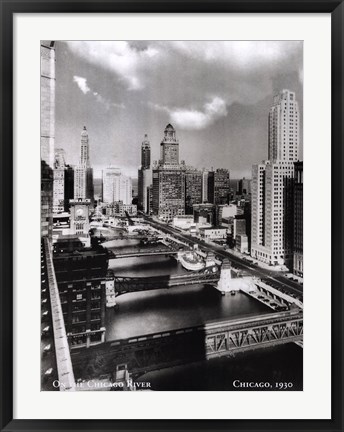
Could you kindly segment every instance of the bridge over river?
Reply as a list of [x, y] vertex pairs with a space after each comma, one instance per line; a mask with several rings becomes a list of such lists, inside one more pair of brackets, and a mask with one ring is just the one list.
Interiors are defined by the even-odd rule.
[[220, 270], [215, 267], [211, 267], [202, 272], [196, 272], [184, 275], [174, 275], [172, 276], [168, 275], [164, 276], [148, 277], [143, 278], [141, 277], [136, 277], [114, 276], [115, 297], [123, 294], [135, 292], [151, 290], [193, 285], [202, 284], [214, 284], [218, 282], [220, 278]]
[[128, 249], [127, 247], [125, 251], [118, 251], [114, 252], [114, 251], [108, 248], [108, 255], [109, 259], [128, 258], [132, 257], [155, 256], [165, 255], [169, 256], [170, 255], [176, 255], [180, 251], [175, 248], [169, 247], [162, 245], [158, 247], [154, 247], [134, 248]]
[[131, 338], [111, 341], [87, 349], [79, 348], [72, 349], [72, 359], [75, 378], [89, 379], [98, 377], [105, 374], [112, 374], [118, 364], [126, 364], [133, 377], [137, 377], [150, 371], [196, 361], [225, 356], [233, 356], [237, 353], [259, 348], [294, 342], [301, 342], [303, 335], [303, 313], [300, 309], [291, 311], [254, 316], [249, 316], [217, 322], [208, 323], [198, 326], [143, 335]]

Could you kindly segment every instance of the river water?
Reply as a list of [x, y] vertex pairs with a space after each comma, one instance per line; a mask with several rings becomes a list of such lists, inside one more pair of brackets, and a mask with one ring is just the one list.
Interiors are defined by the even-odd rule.
[[[116, 299], [118, 307], [114, 310], [107, 310], [106, 341], [132, 337], [156, 332], [198, 325], [211, 321], [232, 318], [250, 314], [262, 314], [272, 312], [269, 308], [243, 293], [238, 293], [234, 296], [222, 296], [213, 286], [199, 285], [125, 294]], [[293, 383], [289, 390], [302, 390], [302, 349], [294, 344], [288, 344], [277, 347], [257, 350], [238, 355], [234, 358], [222, 358], [150, 373], [140, 379], [150, 382], [153, 390], [244, 390], [233, 386], [233, 380], [253, 380], [275, 382], [284, 381]], [[184, 274], [188, 273], [175, 259], [163, 256], [148, 257], [111, 259], [108, 267], [114, 271], [116, 276], [143, 277], [162, 275]], [[119, 240], [106, 243], [106, 247], [115, 251], [125, 251], [139, 246], [139, 240]]]

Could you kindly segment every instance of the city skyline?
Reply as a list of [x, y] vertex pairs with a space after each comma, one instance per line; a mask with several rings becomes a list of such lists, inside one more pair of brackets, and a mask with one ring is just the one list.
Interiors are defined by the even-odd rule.
[[[151, 145], [152, 161], [159, 160], [159, 146], [162, 138], [161, 131], [170, 121], [177, 131], [180, 147], [180, 159], [197, 168], [228, 168], [232, 178], [250, 177], [252, 164], [268, 158], [267, 149], [268, 135], [266, 118], [274, 95], [284, 88], [296, 92], [302, 114], [302, 42], [207, 42], [201, 51], [199, 42], [58, 42], [56, 48], [56, 148], [64, 147], [68, 163], [77, 164], [80, 151], [80, 129], [86, 124], [90, 139], [90, 160], [97, 178], [101, 178], [101, 170], [110, 165], [120, 167], [124, 174], [136, 178], [140, 160], [140, 149], [144, 135], [148, 134]], [[302, 132], [301, 128], [300, 156], [302, 160]]]
[[[41, 390], [79, 391], [104, 389], [89, 384], [96, 381], [107, 390], [236, 390], [239, 379], [268, 383], [264, 390], [275, 390], [282, 383], [289, 383], [283, 390], [303, 390], [303, 164], [299, 150], [302, 132], [302, 109], [296, 88], [302, 84], [301, 61], [297, 61], [298, 44], [245, 42], [125, 43], [74, 43], [69, 47], [87, 62], [80, 68], [85, 74], [70, 75], [74, 57], [58, 58], [54, 41], [41, 41]], [[103, 181], [93, 181], [97, 165], [102, 167]], [[243, 109], [239, 117], [231, 116], [235, 104]], [[111, 72], [107, 80], [97, 67]], [[296, 72], [295, 86], [286, 83]], [[107, 87], [106, 98], [96, 85]], [[267, 106], [260, 106], [272, 89]], [[241, 131], [234, 140], [232, 134], [235, 127]], [[64, 144], [59, 137], [61, 131], [67, 135]], [[249, 108], [261, 117], [249, 117]], [[232, 177], [242, 177], [234, 187]], [[159, 139], [151, 132], [159, 127]], [[98, 70], [93, 84], [89, 77]], [[67, 81], [60, 77], [66, 72]], [[55, 74], [56, 64], [61, 71]]]

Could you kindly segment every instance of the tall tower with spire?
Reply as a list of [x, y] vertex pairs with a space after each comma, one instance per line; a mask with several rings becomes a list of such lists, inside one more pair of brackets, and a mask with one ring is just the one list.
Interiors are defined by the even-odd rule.
[[86, 126], [84, 126], [81, 135], [81, 152], [80, 163], [82, 166], [89, 167], [89, 138]]
[[88, 131], [84, 125], [81, 135], [81, 145], [80, 160], [79, 165], [75, 168], [74, 191], [74, 199], [90, 199], [93, 206], [94, 198], [93, 171], [94, 170], [90, 167], [89, 148], [89, 140]]
[[150, 143], [148, 139], [148, 135], [146, 133], [144, 136], [144, 139], [141, 145], [141, 165], [142, 169], [149, 169], [151, 164], [151, 152]]
[[150, 143], [148, 139], [148, 134], [144, 134], [144, 139], [141, 145], [141, 166], [138, 172], [138, 208], [142, 210], [147, 213], [149, 210], [148, 195], [147, 190], [152, 184], [151, 156], [151, 152]]

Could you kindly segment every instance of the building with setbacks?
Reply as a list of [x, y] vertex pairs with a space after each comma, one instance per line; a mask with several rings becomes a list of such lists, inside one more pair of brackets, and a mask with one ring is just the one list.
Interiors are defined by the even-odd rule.
[[172, 221], [174, 216], [185, 214], [185, 174], [186, 168], [184, 162], [179, 163], [179, 142], [176, 136], [175, 128], [169, 123], [164, 130], [164, 136], [160, 146], [160, 158], [159, 162], [153, 165], [153, 213], [163, 220], [168, 221]]
[[88, 199], [91, 201], [91, 205], [93, 205], [94, 201], [93, 169], [91, 168], [90, 163], [89, 136], [85, 125], [84, 126], [81, 135], [80, 158], [79, 164], [75, 167], [74, 172], [74, 199]]
[[152, 183], [151, 155], [150, 143], [148, 139], [148, 135], [145, 133], [144, 140], [141, 145], [141, 166], [138, 172], [138, 208], [146, 213], [150, 212], [149, 211], [149, 207], [148, 190]]
[[268, 150], [269, 160], [252, 167], [252, 181], [251, 185], [252, 205], [251, 232], [251, 257], [270, 265], [285, 265], [291, 268], [293, 264], [293, 217], [294, 207], [293, 198], [294, 176], [294, 164], [298, 159], [299, 136], [299, 114], [298, 105], [294, 93], [288, 90], [282, 90], [274, 99], [269, 115], [269, 143]]

